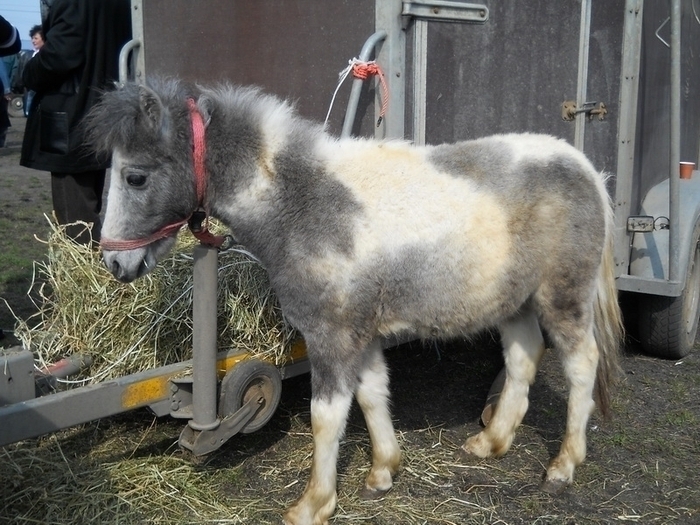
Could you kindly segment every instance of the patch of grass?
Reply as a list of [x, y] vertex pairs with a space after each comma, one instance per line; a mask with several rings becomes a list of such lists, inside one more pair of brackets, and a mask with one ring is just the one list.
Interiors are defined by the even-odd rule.
[[527, 515], [539, 515], [542, 511], [542, 505], [538, 498], [526, 497], [520, 501], [522, 507], [524, 511]]
[[672, 397], [668, 401], [676, 403], [681, 403], [685, 401], [689, 398], [691, 394], [688, 389], [688, 377], [681, 378], [683, 379], [676, 378], [670, 382], [670, 385], [669, 385]]
[[641, 462], [639, 466], [639, 471], [644, 478], [657, 485], [666, 482], [669, 478], [668, 473], [660, 467], [659, 461], [654, 461], [656, 462], [650, 464], [646, 462]]
[[659, 379], [648, 374], [644, 374], [640, 377], [638, 377], [637, 381], [648, 388], [657, 388], [659, 385]]
[[632, 436], [624, 429], [620, 429], [612, 434], [608, 437], [609, 444], [616, 447], [620, 447], [629, 448], [633, 442]]
[[24, 284], [31, 282], [31, 278], [33, 270], [33, 260], [28, 257], [23, 255], [12, 249], [9, 249], [0, 253], [0, 281], [0, 287], [8, 287], [20, 282]]
[[35, 239], [27, 241], [18, 241], [17, 233], [20, 227], [15, 224], [15, 222], [7, 218], [0, 217], [0, 230], [3, 234], [0, 238], [0, 284], [14, 282], [21, 278], [31, 277], [34, 261], [44, 259], [46, 252], [46, 245], [40, 242]]
[[670, 424], [674, 426], [680, 426], [684, 427], [690, 425], [696, 425], [698, 421], [696, 417], [690, 410], [684, 409], [678, 409], [670, 411], [666, 415], [666, 421]]
[[[4, 233], [0, 238], [0, 329], [11, 330], [15, 325], [15, 316], [22, 318], [27, 318], [36, 312], [36, 308], [28, 295], [32, 281], [35, 275], [35, 261], [44, 261], [46, 256], [46, 244], [27, 236], [27, 230], [33, 231], [38, 235], [47, 231], [49, 227], [45, 218], [40, 221], [31, 216], [29, 209], [36, 215], [35, 210], [29, 206], [27, 211], [21, 206], [14, 206], [11, 212], [0, 207], [0, 231]], [[14, 340], [0, 340], [0, 346], [15, 344]]]

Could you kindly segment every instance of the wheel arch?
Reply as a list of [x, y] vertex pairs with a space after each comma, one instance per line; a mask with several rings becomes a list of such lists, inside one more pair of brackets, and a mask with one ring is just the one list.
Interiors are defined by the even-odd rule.
[[[669, 279], [669, 229], [664, 229], [646, 233], [636, 233], [633, 238], [631, 249], [629, 275], [651, 279]], [[681, 180], [679, 235], [680, 240], [679, 259], [679, 273], [678, 280], [684, 285], [700, 230], [700, 177], [696, 173], [695, 178], [688, 180]], [[652, 188], [648, 193], [643, 202], [640, 215], [647, 215], [655, 218], [657, 222], [663, 218], [669, 216], [669, 181], [665, 180]], [[682, 286], [677, 292], [682, 293]]]

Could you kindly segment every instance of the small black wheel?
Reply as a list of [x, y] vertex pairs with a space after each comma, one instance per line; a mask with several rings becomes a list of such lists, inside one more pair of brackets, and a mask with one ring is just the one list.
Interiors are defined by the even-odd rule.
[[679, 359], [684, 357], [692, 351], [697, 333], [700, 313], [700, 244], [698, 240], [700, 233], [700, 226], [697, 226], [693, 238], [694, 246], [691, 253], [684, 289], [681, 295], [677, 297], [672, 297], [649, 295], [642, 296], [639, 306], [638, 326], [640, 339], [644, 351], [654, 356], [667, 359]]
[[24, 117], [24, 104], [23, 95], [17, 94], [13, 94], [8, 104], [8, 112], [11, 117], [16, 118]]
[[219, 416], [223, 418], [233, 414], [252, 398], [261, 398], [261, 402], [254, 417], [239, 431], [243, 433], [251, 433], [257, 431], [269, 421], [274, 413], [280, 401], [282, 387], [280, 374], [278, 369], [270, 363], [254, 359], [246, 359], [238, 364], [226, 374], [221, 384], [221, 390], [219, 402]]

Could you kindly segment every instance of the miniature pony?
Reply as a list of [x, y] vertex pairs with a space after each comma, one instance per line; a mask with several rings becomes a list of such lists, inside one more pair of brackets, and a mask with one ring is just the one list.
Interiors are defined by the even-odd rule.
[[[506, 452], [528, 407], [528, 391], [545, 348], [543, 330], [562, 359], [570, 391], [566, 429], [560, 452], [548, 466], [543, 489], [556, 492], [569, 485], [586, 452], [586, 427], [596, 399], [602, 411], [607, 411], [622, 331], [613, 271], [611, 207], [604, 180], [582, 153], [563, 141], [548, 136], [529, 134], [500, 135], [459, 143], [419, 147], [402, 142], [330, 137], [320, 125], [301, 118], [291, 105], [252, 87], [192, 86], [173, 79], [146, 85], [131, 84], [105, 94], [88, 119], [96, 151], [113, 153], [111, 184], [102, 235], [105, 264], [118, 280], [129, 282], [149, 272], [174, 244], [178, 228], [199, 208], [226, 224], [240, 243], [263, 263], [286, 319], [304, 335], [311, 368], [312, 393], [311, 410], [314, 450], [310, 478], [301, 497], [285, 514], [285, 522], [293, 525], [325, 524], [336, 507], [336, 463], [353, 396], [364, 414], [372, 445], [372, 464], [362, 495], [377, 498], [390, 489], [402, 458], [390, 417], [388, 375], [379, 340], [392, 334], [418, 338], [455, 338], [496, 326], [501, 335], [507, 378], [496, 410], [487, 426], [464, 443], [461, 452], [479, 457], [500, 456]], [[206, 175], [195, 176], [197, 162]]]

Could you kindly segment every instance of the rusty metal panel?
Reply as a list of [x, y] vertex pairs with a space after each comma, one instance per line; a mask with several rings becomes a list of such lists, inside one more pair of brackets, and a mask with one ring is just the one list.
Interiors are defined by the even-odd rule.
[[[201, 82], [226, 81], [238, 84], [256, 84], [282, 97], [296, 100], [300, 112], [307, 117], [322, 121], [325, 117], [340, 72], [347, 64], [348, 60], [358, 55], [366, 39], [374, 32], [375, 14], [374, 0], [207, 0], [143, 0], [143, 50], [146, 73], [170, 75]], [[330, 130], [339, 134], [349, 91], [350, 80], [339, 92], [330, 122]], [[372, 117], [365, 120], [370, 128], [373, 115], [373, 98], [366, 92], [360, 103], [360, 112], [368, 112]]]

